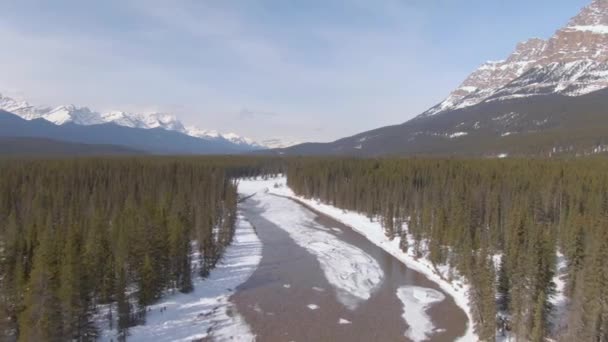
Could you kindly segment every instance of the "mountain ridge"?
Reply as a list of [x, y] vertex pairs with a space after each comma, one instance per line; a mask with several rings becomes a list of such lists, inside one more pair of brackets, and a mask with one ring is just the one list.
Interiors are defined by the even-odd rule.
[[36, 106], [25, 100], [16, 100], [0, 93], [0, 109], [17, 115], [27, 120], [42, 118], [57, 125], [63, 125], [67, 123], [72, 123], [80, 125], [95, 125], [111, 123], [126, 127], [148, 129], [159, 128], [171, 131], [175, 131], [193, 137], [211, 141], [226, 141], [234, 144], [240, 148], [253, 150], [269, 148], [263, 144], [258, 143], [253, 140], [234, 133], [221, 133], [217, 131], [201, 129], [194, 126], [186, 126], [173, 114], [156, 112], [148, 113], [135, 113], [123, 111], [111, 111], [103, 113], [94, 111], [87, 107], [79, 107], [71, 104], [54, 107]]
[[159, 127], [146, 129], [121, 126], [114, 123], [107, 123], [92, 125], [80, 125], [70, 122], [61, 125], [57, 125], [41, 118], [26, 120], [15, 114], [0, 110], [0, 137], [19, 137], [42, 138], [57, 140], [74, 143], [98, 145], [117, 145], [147, 153], [160, 154], [177, 154], [184, 155], [207, 154], [240, 154], [250, 151], [224, 140], [206, 140], [186, 135], [176, 131], [167, 130]]

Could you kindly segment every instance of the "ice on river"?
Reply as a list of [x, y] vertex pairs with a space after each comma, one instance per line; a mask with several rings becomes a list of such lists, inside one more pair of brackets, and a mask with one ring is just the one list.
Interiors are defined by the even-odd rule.
[[413, 286], [404, 286], [397, 289], [397, 296], [402, 302], [404, 307], [402, 316], [409, 327], [405, 334], [410, 339], [415, 342], [427, 340], [435, 330], [435, 328], [429, 316], [426, 312], [433, 304], [443, 301], [445, 297], [441, 292], [428, 288]]
[[[470, 286], [464, 277], [451, 274], [448, 278], [447, 273], [454, 271], [448, 267], [435, 265], [429, 260], [428, 255], [421, 257], [414, 253], [414, 249], [410, 248], [406, 254], [400, 248], [401, 237], [387, 237], [379, 219], [370, 220], [368, 215], [338, 208], [315, 199], [298, 196], [287, 186], [285, 177], [279, 176], [266, 181], [269, 192], [295, 199], [302, 202], [318, 211], [343, 223], [364, 236], [370, 241], [386, 251], [405, 264], [411, 269], [422, 273], [430, 280], [438, 284], [442, 290], [451, 296], [459, 307], [467, 314], [468, 319], [467, 330], [457, 341], [462, 342], [479, 341], [472, 326], [473, 317], [468, 295]], [[414, 242], [413, 238], [410, 233], [407, 237], [407, 244], [411, 246]], [[404, 226], [404, 231], [407, 231], [407, 226]]]
[[269, 194], [266, 190], [271, 185], [266, 181], [256, 180], [252, 181], [242, 180], [239, 184], [239, 191], [245, 194], [256, 194], [253, 198], [263, 210], [261, 216], [287, 232], [297, 244], [304, 248], [316, 257], [328, 282], [335, 288], [338, 300], [350, 310], [354, 310], [363, 302], [369, 299], [376, 289], [381, 285], [384, 275], [381, 268], [375, 259], [361, 249], [343, 241], [339, 237], [324, 230], [322, 226], [315, 221], [316, 215], [309, 210], [294, 201], [281, 197]]

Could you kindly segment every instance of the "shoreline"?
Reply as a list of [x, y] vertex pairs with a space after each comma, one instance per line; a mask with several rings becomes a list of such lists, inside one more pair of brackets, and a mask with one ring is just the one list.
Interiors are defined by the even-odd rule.
[[[269, 187], [268, 192], [273, 195], [290, 199], [302, 205], [313, 212], [329, 217], [345, 225], [366, 238], [375, 245], [381, 248], [411, 269], [420, 272], [429, 280], [437, 284], [440, 288], [451, 296], [456, 304], [464, 311], [468, 319], [465, 334], [456, 340], [462, 342], [477, 341], [479, 340], [474, 331], [471, 309], [468, 297], [469, 286], [461, 277], [451, 282], [446, 280], [445, 276], [440, 273], [437, 267], [425, 258], [416, 258], [408, 253], [403, 252], [399, 247], [400, 237], [391, 240], [384, 234], [384, 230], [379, 222], [369, 220], [366, 216], [359, 213], [345, 210], [326, 204], [318, 200], [307, 199], [296, 195], [286, 184], [286, 177], [278, 177], [267, 180], [280, 185], [278, 188]], [[408, 238], [408, 243], [414, 242]]]
[[[349, 226], [304, 204], [284, 196], [279, 196], [269, 190], [277, 183], [277, 179], [262, 180], [258, 178], [242, 182], [241, 193], [257, 193], [256, 199], [242, 208], [254, 226], [260, 227], [260, 236], [265, 245], [262, 263], [243, 290], [236, 294], [236, 302], [239, 310], [263, 340], [271, 341], [296, 340], [325, 340], [348, 341], [361, 339], [389, 341], [404, 340], [420, 341], [432, 339], [447, 341], [455, 341], [466, 333], [468, 317], [452, 296], [424, 274], [411, 268]], [[350, 324], [339, 324], [347, 320]], [[267, 314], [274, 317], [269, 321]], [[383, 279], [381, 284], [376, 280]]]
[[[238, 287], [245, 283], [257, 268], [261, 259], [262, 245], [253, 226], [239, 211], [233, 239], [224, 252], [216, 267], [212, 269], [206, 278], [200, 278], [197, 274], [193, 280], [193, 291], [189, 293], [168, 292], [155, 303], [149, 306], [145, 324], [130, 327], [128, 341], [184, 341], [215, 339], [248, 342], [255, 341], [255, 337], [246, 321], [235, 309], [234, 305], [230, 300]], [[110, 329], [105, 318], [106, 312], [102, 310], [97, 316], [96, 324], [100, 331], [99, 341], [116, 341], [116, 324]], [[193, 254], [193, 262], [196, 262], [198, 251]]]

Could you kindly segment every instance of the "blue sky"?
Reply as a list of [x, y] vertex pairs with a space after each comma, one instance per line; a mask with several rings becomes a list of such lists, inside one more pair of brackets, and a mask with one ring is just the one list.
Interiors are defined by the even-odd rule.
[[174, 113], [185, 123], [222, 131], [233, 131], [259, 140], [272, 137], [305, 141], [327, 141], [385, 125], [404, 122], [440, 101], [483, 61], [506, 58], [517, 42], [533, 37], [547, 38], [590, 0], [257, 0], [172, 1], [150, 0], [112, 0], [98, 1], [64, 0], [0, 0], [0, 92], [48, 105], [72, 103], [100, 110], [162, 111]]

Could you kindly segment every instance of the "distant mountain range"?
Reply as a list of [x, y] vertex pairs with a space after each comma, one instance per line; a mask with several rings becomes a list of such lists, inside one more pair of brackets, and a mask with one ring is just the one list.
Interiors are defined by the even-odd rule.
[[442, 102], [406, 123], [373, 130], [325, 144], [303, 144], [284, 149], [273, 150], [274, 153], [292, 155], [353, 155], [357, 156], [398, 155], [464, 155], [494, 157], [522, 155], [554, 156], [567, 155], [590, 155], [608, 151], [608, 52], [608, 0], [595, 0], [548, 40], [532, 39], [519, 44], [511, 55], [504, 61], [488, 62], [475, 71]]
[[[122, 111], [114, 111], [103, 113], [97, 112], [85, 107], [79, 107], [72, 105], [63, 105], [55, 107], [35, 106], [24, 100], [16, 100], [10, 97], [0, 95], [0, 109], [18, 116], [27, 121], [42, 119], [59, 126], [70, 124], [81, 126], [94, 126], [111, 124], [127, 128], [147, 130], [156, 130], [156, 133], [150, 131], [151, 135], [158, 134], [158, 130], [162, 130], [176, 133], [205, 141], [204, 145], [215, 146], [211, 148], [203, 148], [204, 151], [212, 150], [216, 153], [231, 153], [290, 146], [289, 144], [275, 139], [259, 143], [245, 137], [240, 136], [234, 133], [220, 133], [214, 130], [206, 130], [191, 126], [185, 126], [173, 115], [165, 113], [134, 113]], [[149, 151], [154, 153], [168, 150], [180, 153], [198, 153], [199, 149], [190, 148], [183, 150], [171, 147], [172, 143], [168, 141], [163, 149]], [[116, 141], [103, 141], [103, 143], [116, 143]], [[138, 135], [145, 134], [139, 131]], [[146, 144], [142, 142], [139, 147]], [[182, 137], [181, 140], [189, 140]]]
[[180, 132], [159, 127], [146, 129], [142, 128], [122, 126], [112, 122], [108, 123], [89, 125], [82, 125], [71, 122], [58, 125], [41, 118], [27, 120], [8, 112], [0, 110], [0, 137], [18, 137], [43, 138], [66, 142], [84, 144], [121, 146], [127, 149], [156, 154], [240, 154], [254, 149], [248, 147], [244, 147], [224, 139], [203, 139], [187, 135]]
[[114, 145], [90, 144], [74, 143], [43, 138], [21, 137], [0, 137], [0, 157], [29, 156], [35, 157], [42, 156], [46, 157], [53, 156], [72, 156], [125, 155], [136, 155], [141, 154], [143, 152]]

